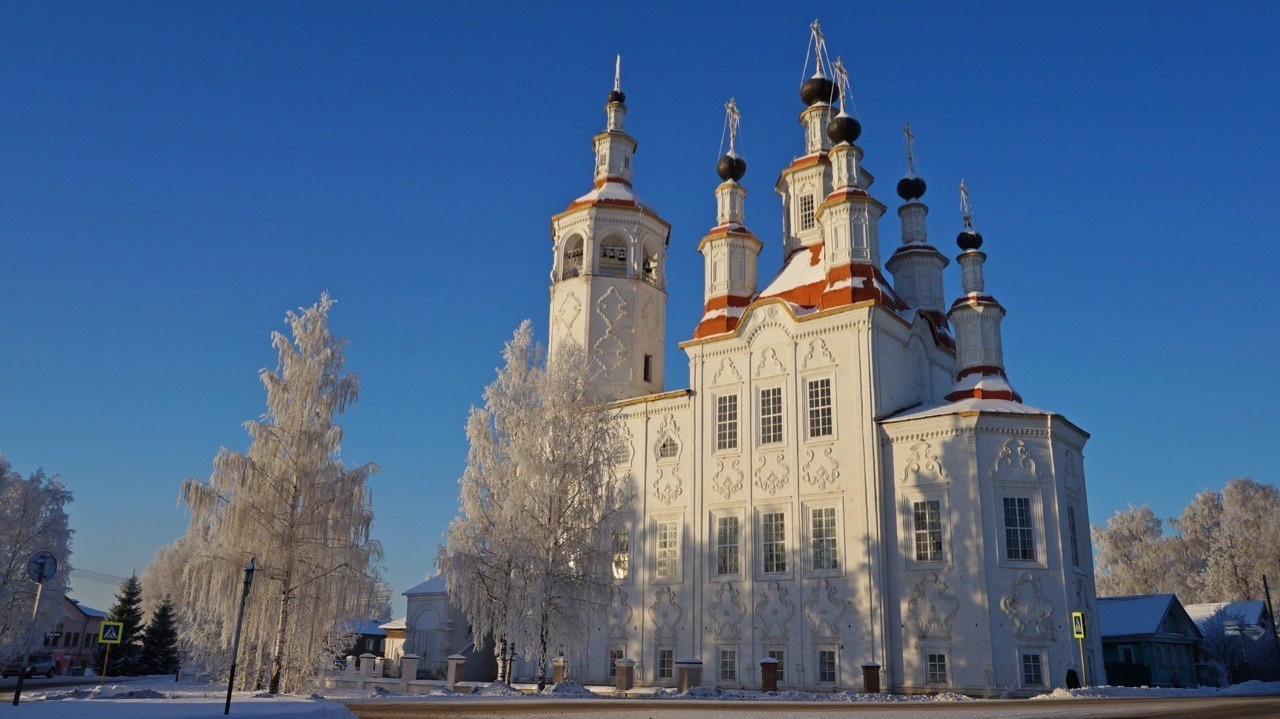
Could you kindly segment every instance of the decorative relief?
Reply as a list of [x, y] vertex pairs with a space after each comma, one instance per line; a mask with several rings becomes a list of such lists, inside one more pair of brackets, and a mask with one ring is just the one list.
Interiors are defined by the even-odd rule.
[[789, 469], [786, 465], [784, 453], [779, 452], [774, 457], [774, 465], [770, 467], [766, 456], [762, 455], [758, 458], [758, 462], [755, 471], [755, 486], [772, 495], [787, 484], [789, 477]]
[[820, 338], [810, 340], [807, 352], [803, 359], [802, 364], [806, 368], [830, 365], [835, 364], [835, 358], [829, 350], [825, 341]]
[[1019, 638], [1046, 641], [1056, 641], [1056, 633], [1052, 618], [1053, 609], [1051, 603], [1043, 594], [1039, 579], [1028, 572], [1021, 572], [1011, 586], [1009, 594], [1001, 598], [999, 603], [1001, 610], [1013, 625], [1013, 633]]
[[640, 314], [640, 323], [646, 337], [653, 337], [658, 333], [659, 327], [659, 313], [655, 306], [654, 300], [648, 299], [645, 303]]
[[716, 473], [712, 482], [713, 488], [727, 501], [732, 495], [741, 490], [743, 486], [744, 474], [740, 468], [740, 459], [735, 458], [731, 460], [718, 460]]
[[840, 475], [838, 462], [834, 457], [833, 447], [829, 446], [820, 450], [810, 449], [806, 451], [807, 459], [802, 468], [802, 478], [815, 489], [822, 490], [829, 485], [834, 485]]
[[1080, 459], [1077, 453], [1071, 449], [1067, 449], [1065, 453], [1065, 476], [1068, 482], [1073, 483], [1078, 483], [1081, 474], [1080, 465]]
[[613, 286], [596, 301], [595, 312], [604, 321], [605, 333], [593, 345], [593, 358], [602, 374], [609, 378], [617, 379], [616, 374], [628, 361], [626, 344], [618, 337], [631, 329], [622, 321], [627, 317], [630, 308], [628, 303]]
[[610, 287], [596, 302], [595, 311], [611, 329], [619, 324], [627, 315], [630, 308], [628, 303], [614, 287]]
[[675, 591], [669, 586], [663, 586], [655, 592], [653, 604], [649, 607], [649, 611], [657, 639], [674, 640], [682, 618], [683, 610], [678, 602]]
[[622, 589], [615, 587], [614, 592], [614, 601], [611, 606], [608, 617], [608, 638], [612, 640], [626, 640], [629, 633], [629, 628], [632, 622], [633, 612], [627, 593]]
[[632, 461], [634, 453], [633, 449], [634, 443], [634, 438], [632, 433], [627, 424], [623, 423], [619, 435], [617, 444], [614, 453], [614, 458], [615, 464], [619, 467], [626, 467], [630, 465]]
[[[653, 447], [655, 458], [662, 462], [678, 462], [683, 448], [679, 438], [680, 430], [672, 414], [666, 414], [659, 428], [656, 441]], [[666, 453], [664, 457], [664, 446], [670, 448], [674, 442], [674, 454], [670, 454], [669, 449]]]
[[714, 374], [711, 381], [712, 385], [725, 384], [741, 381], [742, 377], [737, 370], [733, 360], [727, 357], [723, 357], [717, 370]]
[[958, 610], [958, 599], [935, 572], [926, 572], [913, 589], [912, 596], [908, 603], [909, 612], [915, 621], [917, 628], [917, 637], [922, 640], [929, 638], [942, 639], [951, 639], [952, 622]]
[[1012, 438], [1005, 441], [1000, 450], [991, 474], [992, 478], [999, 481], [1025, 481], [1038, 482], [1042, 479], [1034, 457], [1035, 450], [1029, 446], [1021, 439]]
[[[682, 482], [678, 474], [678, 466], [670, 466], [657, 468], [654, 484], [655, 498], [664, 504], [669, 505], [682, 495]], [[669, 472], [669, 477], [665, 476]]]
[[911, 481], [915, 484], [942, 483], [949, 483], [950, 477], [941, 463], [939, 458], [929, 443], [921, 439], [911, 446], [901, 479], [902, 484]]
[[767, 640], [784, 640], [788, 637], [789, 627], [795, 613], [795, 606], [789, 597], [790, 591], [778, 581], [774, 580], [765, 584], [755, 608], [755, 617], [760, 628], [762, 637]]
[[577, 318], [581, 312], [581, 302], [575, 293], [569, 293], [560, 304], [556, 314], [555, 323], [557, 329], [561, 331], [568, 331], [572, 329]]
[[714, 622], [714, 633], [716, 637], [739, 639], [742, 620], [746, 615], [747, 609], [746, 605], [739, 597], [739, 593], [730, 582], [722, 582], [715, 593], [713, 602], [710, 609]]
[[839, 635], [839, 621], [851, 608], [852, 601], [841, 599], [837, 586], [823, 578], [812, 585], [804, 606], [805, 613], [812, 625], [814, 640], [833, 639]]
[[786, 373], [786, 367], [779, 358], [775, 348], [767, 348], [760, 355], [760, 359], [755, 368], [755, 377], [771, 376]]

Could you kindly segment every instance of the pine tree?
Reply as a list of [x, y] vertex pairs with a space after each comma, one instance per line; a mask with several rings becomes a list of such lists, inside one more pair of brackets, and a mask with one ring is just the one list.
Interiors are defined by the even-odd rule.
[[177, 625], [173, 604], [167, 595], [157, 606], [142, 634], [140, 664], [144, 674], [170, 674], [178, 672], [180, 660]]
[[[136, 675], [145, 671], [140, 662], [141, 654], [141, 631], [143, 623], [142, 598], [142, 587], [135, 571], [131, 576], [122, 582], [116, 596], [116, 600], [110, 609], [106, 620], [123, 624], [120, 643], [111, 647], [109, 660], [108, 673], [116, 676], [127, 676]], [[107, 645], [100, 643], [95, 658], [95, 664], [98, 671], [102, 670]]]

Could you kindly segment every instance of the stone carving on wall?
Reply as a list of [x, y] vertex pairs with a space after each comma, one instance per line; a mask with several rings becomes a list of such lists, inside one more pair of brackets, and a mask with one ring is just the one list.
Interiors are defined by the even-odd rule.
[[736, 639], [740, 638], [742, 620], [746, 616], [747, 608], [745, 603], [740, 599], [738, 590], [729, 582], [721, 582], [714, 595], [714, 600], [710, 608], [714, 623], [714, 633], [716, 637]]
[[809, 341], [808, 350], [803, 359], [802, 363], [805, 368], [830, 365], [835, 364], [835, 359], [824, 340], [820, 338], [816, 338]]
[[675, 592], [670, 586], [662, 586], [655, 593], [653, 603], [649, 609], [656, 637], [663, 640], [672, 640], [676, 638], [677, 633], [683, 613]]
[[633, 611], [627, 593], [622, 589], [615, 587], [614, 592], [614, 601], [610, 608], [608, 619], [607, 637], [612, 640], [623, 640], [627, 639], [633, 615]]
[[950, 639], [952, 632], [952, 622], [958, 610], [959, 605], [957, 597], [951, 592], [947, 584], [934, 572], [925, 572], [913, 589], [908, 605], [909, 612], [915, 621], [917, 628], [917, 637], [922, 640], [927, 638]]
[[802, 475], [805, 481], [816, 489], [820, 490], [835, 484], [840, 475], [838, 462], [834, 457], [833, 447], [829, 446], [818, 450], [812, 449], [806, 450], [806, 461], [802, 468]]
[[755, 486], [771, 495], [787, 485], [789, 478], [789, 469], [786, 464], [784, 453], [780, 452], [774, 455], [774, 461], [771, 466], [766, 455], [759, 456], [755, 472]]
[[562, 300], [556, 314], [556, 329], [563, 331], [568, 331], [572, 329], [581, 311], [581, 302], [575, 293], [568, 293], [566, 297]]
[[815, 641], [825, 639], [835, 639], [839, 634], [841, 618], [851, 609], [852, 601], [841, 599], [837, 585], [831, 583], [826, 579], [822, 579], [812, 584], [803, 609], [811, 624]]
[[[662, 461], [678, 461], [683, 448], [679, 438], [680, 429], [672, 414], [666, 414], [659, 428], [653, 448], [655, 459]], [[676, 452], [674, 456], [663, 458], [662, 453], [662, 447], [669, 440], [675, 442]]]
[[784, 640], [788, 638], [790, 625], [795, 613], [795, 605], [790, 599], [790, 590], [775, 579], [765, 584], [755, 608], [755, 618], [761, 629], [761, 636], [767, 640]]
[[654, 483], [655, 498], [664, 504], [669, 505], [682, 495], [682, 481], [678, 473], [678, 465], [657, 468]]
[[992, 478], [999, 481], [1025, 481], [1038, 482], [1042, 479], [1034, 457], [1035, 449], [1028, 446], [1022, 439], [1012, 438], [1005, 441], [1000, 450], [991, 474]]
[[633, 447], [634, 437], [631, 431], [626, 424], [623, 424], [619, 435], [619, 441], [614, 453], [615, 463], [620, 467], [628, 467], [632, 461], [634, 452]]
[[759, 361], [756, 366], [754, 374], [756, 378], [783, 374], [786, 372], [786, 367], [779, 358], [776, 349], [771, 347], [766, 349], [761, 352]]
[[1043, 594], [1039, 579], [1026, 571], [1019, 573], [1008, 594], [1000, 599], [999, 606], [1012, 625], [1013, 632], [1017, 638], [1045, 641], [1056, 641], [1056, 632], [1052, 619], [1053, 608], [1051, 603]]
[[724, 356], [721, 361], [717, 370], [712, 377], [712, 384], [714, 385], [738, 382], [742, 379], [732, 359]]
[[712, 482], [713, 488], [726, 500], [743, 488], [744, 474], [740, 468], [740, 459], [735, 458], [730, 460], [720, 460], [716, 461], [717, 469]]
[[605, 376], [612, 379], [629, 379], [629, 377], [618, 377], [617, 373], [628, 361], [626, 344], [618, 337], [629, 331], [629, 326], [622, 321], [628, 316], [629, 304], [613, 286], [596, 301], [595, 312], [604, 321], [605, 333], [594, 343], [592, 354], [599, 370]]
[[659, 327], [659, 313], [655, 306], [655, 301], [650, 298], [645, 302], [640, 314], [641, 327], [644, 331], [646, 337], [651, 338], [657, 334]]
[[1078, 483], [1081, 472], [1080, 469], [1080, 462], [1079, 457], [1075, 451], [1071, 449], [1067, 449], [1065, 453], [1065, 476], [1068, 482], [1074, 484]]
[[926, 484], [933, 483], [949, 483], [950, 478], [936, 453], [928, 442], [921, 439], [910, 447], [909, 452], [901, 479], [902, 483]]

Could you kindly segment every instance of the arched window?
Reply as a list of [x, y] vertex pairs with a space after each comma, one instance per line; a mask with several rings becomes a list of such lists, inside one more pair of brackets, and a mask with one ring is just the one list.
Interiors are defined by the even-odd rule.
[[583, 241], [581, 237], [575, 235], [566, 242], [562, 264], [561, 279], [566, 279], [578, 276], [582, 272], [584, 254], [583, 249]]
[[671, 437], [666, 437], [660, 445], [658, 451], [658, 459], [671, 459], [677, 456], [679, 449], [677, 442]]
[[619, 238], [608, 238], [602, 242], [597, 272], [603, 275], [623, 277], [627, 276], [627, 249], [625, 241]]
[[659, 257], [657, 248], [654, 243], [646, 241], [643, 249], [641, 265], [641, 275], [644, 280], [656, 286], [660, 285]]

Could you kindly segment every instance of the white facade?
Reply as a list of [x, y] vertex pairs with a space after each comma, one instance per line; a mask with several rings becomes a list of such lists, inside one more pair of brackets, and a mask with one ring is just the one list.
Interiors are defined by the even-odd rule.
[[[1102, 680], [1082, 450], [1088, 435], [1055, 413], [1026, 406], [1005, 378], [998, 329], [1005, 310], [982, 288], [982, 252], [967, 249], [962, 259], [966, 293], [943, 315], [942, 272], [948, 261], [926, 240], [924, 204], [907, 197], [903, 241], [888, 263], [906, 288], [897, 294], [881, 270], [878, 222], [886, 207], [871, 196], [861, 148], [823, 132], [835, 110], [819, 99], [801, 113], [805, 153], [782, 172], [784, 266], [761, 292], [756, 289], [758, 241], [745, 227], [744, 189], [729, 175], [717, 188], [717, 223], [699, 247], [707, 264], [704, 316], [693, 338], [681, 343], [689, 358], [689, 388], [663, 392], [667, 224], [631, 190], [634, 140], [622, 132], [623, 99], [610, 99], [607, 131], [596, 137], [596, 188], [552, 219], [551, 349], [569, 338], [587, 346], [601, 385], [615, 396], [630, 439], [622, 466], [633, 483], [637, 511], [625, 537], [618, 537], [616, 600], [580, 655], [571, 657], [571, 674], [583, 681], [608, 682], [613, 658], [632, 657], [641, 684], [671, 684], [674, 659], [702, 658], [704, 683], [758, 688], [761, 659], [780, 659], [782, 687], [863, 689], [862, 664], [879, 663], [885, 689], [905, 692], [1034, 693], [1065, 685], [1068, 670], [1080, 671], [1082, 651], [1092, 683]], [[1082, 648], [1072, 639], [1070, 614], [1083, 610], [1091, 628]]]

